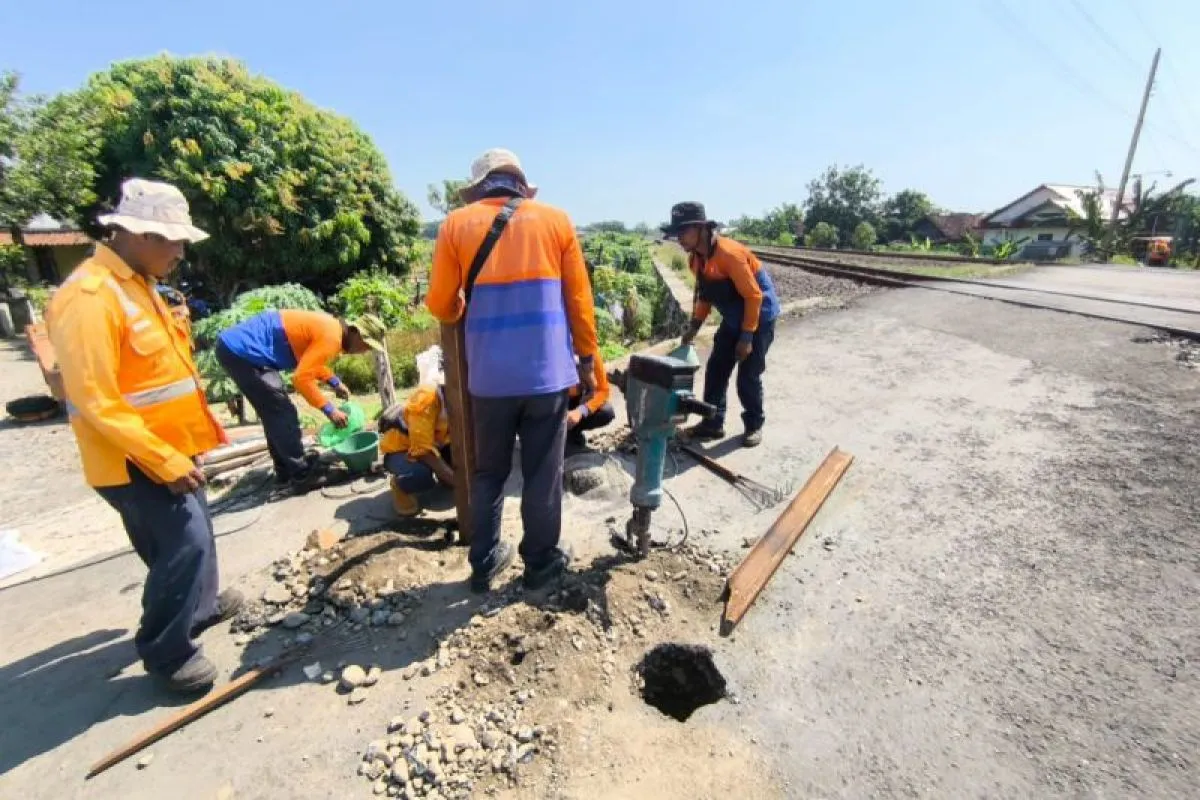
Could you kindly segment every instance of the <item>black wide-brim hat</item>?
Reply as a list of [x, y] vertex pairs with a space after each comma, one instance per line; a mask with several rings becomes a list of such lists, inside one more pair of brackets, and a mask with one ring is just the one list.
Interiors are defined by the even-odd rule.
[[691, 225], [706, 225], [712, 228], [719, 227], [719, 223], [707, 218], [706, 210], [702, 203], [690, 201], [676, 203], [671, 210], [671, 222], [659, 228], [665, 235], [676, 235], [685, 227]]

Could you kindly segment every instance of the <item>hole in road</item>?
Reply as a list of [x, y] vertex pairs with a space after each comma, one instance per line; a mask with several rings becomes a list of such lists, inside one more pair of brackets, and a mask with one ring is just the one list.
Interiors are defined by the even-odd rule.
[[645, 702], [667, 715], [684, 723], [699, 707], [722, 700], [727, 694], [726, 681], [714, 663], [711, 651], [703, 646], [666, 643], [657, 646], [647, 653], [637, 667], [642, 683], [642, 697]]

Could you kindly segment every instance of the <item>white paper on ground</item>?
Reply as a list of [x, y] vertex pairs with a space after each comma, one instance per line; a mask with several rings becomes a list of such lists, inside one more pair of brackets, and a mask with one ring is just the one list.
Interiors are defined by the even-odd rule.
[[25, 570], [43, 561], [44, 555], [29, 548], [19, 541], [19, 532], [14, 529], [0, 529], [0, 580]]

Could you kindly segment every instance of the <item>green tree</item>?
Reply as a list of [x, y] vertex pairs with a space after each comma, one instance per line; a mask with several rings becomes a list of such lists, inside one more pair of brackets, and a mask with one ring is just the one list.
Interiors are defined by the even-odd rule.
[[785, 203], [768, 211], [760, 218], [744, 216], [732, 221], [730, 225], [731, 235], [753, 242], [772, 243], [780, 241], [785, 235], [795, 237], [802, 231], [804, 214], [797, 204]]
[[877, 234], [875, 228], [868, 222], [863, 222], [859, 223], [855, 228], [851, 236], [851, 245], [854, 249], [863, 250], [870, 250], [876, 244], [877, 238]]
[[837, 246], [839, 242], [839, 234], [837, 229], [827, 222], [818, 222], [812, 229], [810, 233], [805, 237], [805, 243], [808, 247], [829, 249]]
[[623, 234], [629, 232], [624, 222], [617, 220], [608, 220], [594, 223], [586, 226], [586, 230], [593, 232], [604, 232], [619, 233]]
[[891, 241], [907, 239], [919, 222], [930, 214], [936, 213], [937, 208], [926, 194], [917, 190], [907, 189], [890, 196], [883, 204], [881, 211], [883, 236], [886, 241]]
[[238, 61], [218, 57], [180, 58], [166, 56], [123, 62], [91, 77], [81, 90], [55, 99], [39, 112], [28, 135], [45, 150], [30, 157], [22, 150], [21, 164], [35, 170], [40, 163], [61, 163], [95, 199], [66, 198], [78, 223], [94, 231], [96, 214], [116, 204], [122, 180], [135, 175], [174, 183], [189, 200], [195, 223], [212, 234], [210, 240], [192, 252], [193, 262], [225, 296], [250, 285], [301, 281], [324, 293], [357, 271], [368, 268], [405, 272], [413, 256], [412, 244], [421, 227], [414, 205], [395, 190], [383, 154], [349, 120], [319, 109], [263, 77], [253, 75]]
[[439, 186], [435, 184], [430, 184], [427, 189], [427, 202], [444, 216], [466, 204], [461, 197], [461, 191], [467, 184], [467, 180], [457, 179], [444, 179]]
[[882, 197], [881, 183], [870, 170], [861, 165], [839, 169], [836, 165], [828, 167], [822, 175], [808, 184], [809, 196], [805, 204], [806, 211], [805, 224], [809, 230], [820, 223], [824, 221], [847, 237], [860, 222], [866, 221], [875, 226], [878, 222]]

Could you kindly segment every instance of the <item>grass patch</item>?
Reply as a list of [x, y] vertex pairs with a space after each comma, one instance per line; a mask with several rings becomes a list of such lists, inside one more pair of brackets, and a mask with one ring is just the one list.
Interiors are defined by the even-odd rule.
[[665, 241], [661, 244], [651, 246], [656, 261], [665, 265], [684, 279], [689, 286], [694, 286], [695, 278], [688, 267], [687, 256], [681, 247], [675, 242]]

